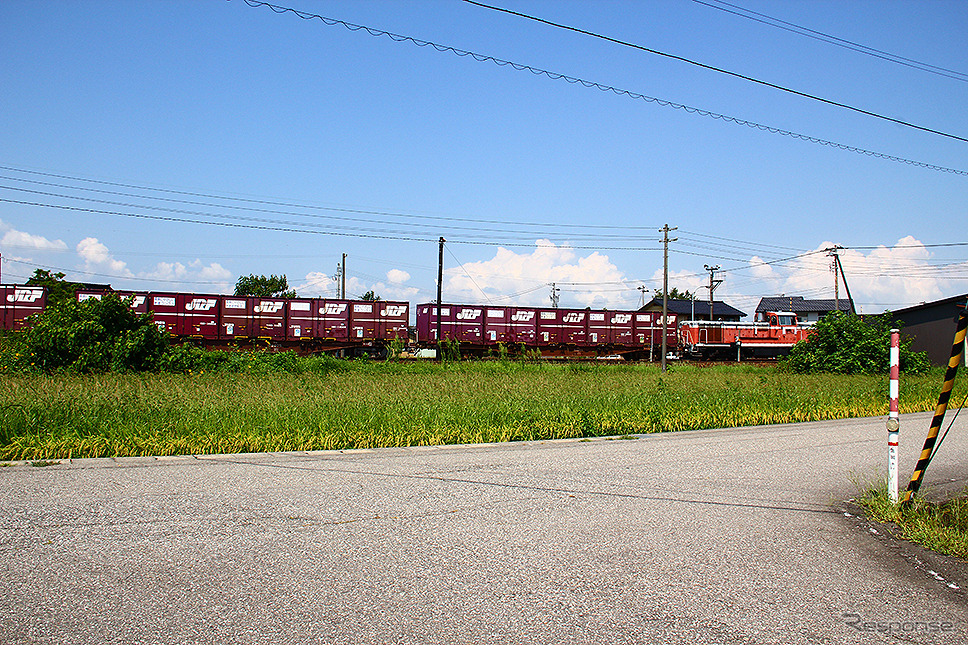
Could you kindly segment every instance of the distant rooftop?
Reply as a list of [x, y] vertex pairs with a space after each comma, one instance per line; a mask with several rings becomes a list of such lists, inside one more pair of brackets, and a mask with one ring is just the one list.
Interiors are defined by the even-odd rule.
[[[780, 296], [778, 297], [763, 297], [756, 308], [757, 313], [769, 311], [787, 311], [799, 314], [814, 312], [823, 313], [832, 312], [838, 309], [836, 301], [832, 299], [805, 299], [801, 296]], [[839, 310], [846, 313], [851, 312], [850, 301], [845, 297], [839, 300]]]

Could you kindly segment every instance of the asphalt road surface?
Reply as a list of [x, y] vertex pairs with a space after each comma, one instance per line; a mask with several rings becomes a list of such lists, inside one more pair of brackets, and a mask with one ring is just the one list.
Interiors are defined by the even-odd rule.
[[[968, 643], [968, 576], [963, 562], [923, 552], [857, 517], [847, 504], [861, 482], [884, 475], [887, 455], [885, 420], [880, 418], [642, 436], [633, 440], [557, 441], [495, 445], [200, 457], [75, 460], [44, 467], [21, 465], [0, 468], [0, 643]], [[935, 495], [964, 489], [968, 481], [968, 421], [958, 420], [927, 474]], [[927, 431], [930, 416], [919, 413], [901, 419], [901, 480], [905, 486]]]

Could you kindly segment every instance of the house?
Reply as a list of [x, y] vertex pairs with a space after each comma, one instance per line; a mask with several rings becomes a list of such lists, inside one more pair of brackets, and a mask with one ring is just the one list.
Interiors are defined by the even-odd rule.
[[[799, 322], [811, 323], [818, 321], [821, 317], [838, 309], [835, 299], [822, 299], [808, 300], [800, 296], [780, 296], [778, 297], [762, 297], [755, 311], [755, 321], [759, 322], [765, 320], [765, 312], [785, 311], [797, 314]], [[847, 298], [840, 298], [839, 303], [839, 310], [845, 313], [851, 313], [851, 305]]]
[[[708, 300], [674, 299], [668, 299], [667, 306], [669, 314], [677, 314], [679, 320], [710, 320], [710, 309]], [[714, 300], [713, 305], [712, 321], [724, 321], [737, 322], [748, 314], [734, 308], [722, 301]], [[654, 299], [638, 310], [640, 312], [662, 312], [663, 306], [662, 297]]]
[[[926, 352], [931, 363], [937, 365], [947, 365], [951, 356], [951, 352], [960, 309], [964, 309], [968, 295], [960, 295], [883, 314], [898, 322], [902, 335], [913, 339], [910, 350]], [[963, 365], [965, 357], [962, 349]]]

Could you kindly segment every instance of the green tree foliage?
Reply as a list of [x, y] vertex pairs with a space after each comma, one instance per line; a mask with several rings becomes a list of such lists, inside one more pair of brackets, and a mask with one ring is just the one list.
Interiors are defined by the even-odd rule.
[[70, 300], [49, 305], [34, 325], [23, 332], [23, 345], [34, 367], [47, 371], [64, 370], [81, 372], [128, 371], [156, 370], [168, 344], [168, 336], [153, 323], [150, 314], [138, 315], [115, 294], [109, 294], [100, 300], [91, 298], [80, 303]]
[[380, 296], [375, 295], [374, 290], [370, 290], [361, 296], [361, 300], [366, 301], [379, 301], [381, 300]]
[[[680, 291], [675, 286], [669, 291], [668, 298], [670, 299], [691, 300], [695, 295], [688, 290]], [[662, 288], [654, 289], [654, 295], [656, 299], [661, 299], [663, 295]]]
[[286, 275], [277, 276], [273, 275], [268, 276], [251, 274], [247, 276], [240, 276], [237, 282], [234, 296], [251, 296], [265, 298], [296, 298], [296, 291], [289, 288]]
[[33, 276], [26, 281], [26, 285], [47, 287], [48, 294], [47, 299], [48, 304], [56, 304], [75, 300], [75, 295], [79, 285], [65, 280], [65, 274], [61, 272], [53, 273], [47, 270], [40, 269], [36, 269]]
[[[807, 340], [797, 343], [782, 364], [797, 373], [823, 372], [848, 374], [863, 373], [885, 373], [889, 370], [890, 352], [890, 330], [893, 324], [889, 315], [863, 319], [853, 314], [833, 313], [821, 319], [814, 327], [814, 332]], [[926, 371], [930, 365], [924, 352], [914, 352], [910, 350], [911, 339], [902, 337], [900, 347], [900, 371], [917, 373]]]

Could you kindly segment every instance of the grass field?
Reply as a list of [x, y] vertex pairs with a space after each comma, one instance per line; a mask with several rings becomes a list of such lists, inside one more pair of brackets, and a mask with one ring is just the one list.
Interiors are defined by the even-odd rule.
[[[655, 365], [557, 364], [491, 361], [441, 364], [341, 362], [322, 373], [241, 372], [233, 373], [62, 375], [9, 375], [0, 379], [0, 459], [15, 460], [336, 449], [528, 440], [644, 433], [880, 415], [887, 412], [887, 378], [878, 376], [794, 375], [768, 367], [728, 365], [706, 369], [677, 364], [664, 376]], [[942, 378], [939, 373], [904, 378], [901, 403], [903, 412], [933, 409]]]

